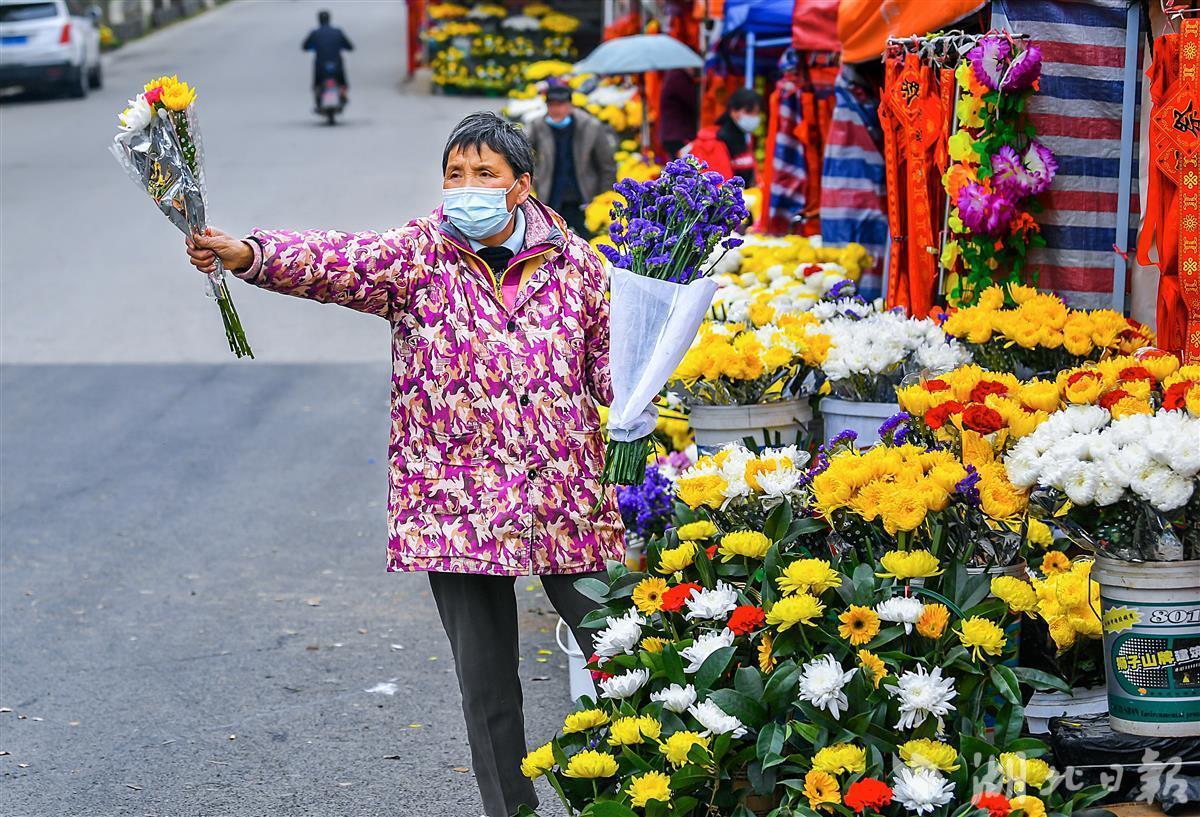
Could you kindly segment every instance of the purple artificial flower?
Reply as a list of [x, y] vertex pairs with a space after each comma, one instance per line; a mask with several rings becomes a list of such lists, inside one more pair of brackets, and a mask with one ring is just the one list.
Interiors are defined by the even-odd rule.
[[1058, 168], [1058, 163], [1052, 151], [1041, 143], [1035, 140], [1031, 140], [1023, 156], [1023, 163], [1031, 177], [1035, 180], [1031, 186], [1031, 195], [1038, 195], [1049, 187], [1056, 175]]
[[1011, 199], [1002, 192], [988, 193], [979, 183], [969, 183], [960, 189], [958, 203], [961, 218], [965, 227], [972, 233], [994, 236], [1000, 235], [1016, 215], [1016, 209]]
[[1019, 200], [1031, 194], [1036, 179], [1027, 171], [1017, 151], [1009, 145], [1004, 145], [991, 157], [992, 181], [996, 188], [1001, 191], [1012, 200]]
[[967, 55], [977, 79], [990, 90], [999, 90], [1005, 71], [1006, 63], [1012, 52], [1011, 44], [1003, 37], [996, 35], [987, 35]]
[[1042, 61], [1042, 55], [1040, 49], [1035, 45], [1029, 45], [1026, 49], [1015, 56], [1004, 75], [1000, 85], [1000, 90], [1007, 92], [1019, 91], [1031, 88], [1040, 76]]
[[855, 295], [855, 282], [849, 279], [842, 279], [835, 284], [823, 295], [823, 300], [836, 301], [842, 298]]

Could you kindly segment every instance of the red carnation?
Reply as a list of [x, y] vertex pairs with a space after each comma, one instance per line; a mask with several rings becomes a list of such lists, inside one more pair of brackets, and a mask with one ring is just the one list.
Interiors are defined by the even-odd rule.
[[1164, 393], [1163, 402], [1163, 408], [1166, 410], [1179, 410], [1184, 408], [1186, 404], [1186, 395], [1189, 389], [1194, 385], [1193, 381], [1184, 380], [1171, 385]]
[[696, 583], [688, 582], [676, 585], [670, 588], [662, 594], [662, 609], [668, 612], [676, 612], [681, 609], [693, 590], [700, 590], [701, 586]]
[[1011, 806], [1007, 798], [997, 792], [985, 792], [976, 795], [972, 800], [972, 804], [981, 809], [986, 809], [989, 813], [989, 817], [1006, 817], [1011, 810]]
[[735, 608], [728, 619], [727, 625], [730, 630], [738, 635], [747, 635], [764, 624], [765, 614], [762, 608], [751, 605], [740, 605]]
[[1085, 377], [1098, 379], [1101, 378], [1101, 374], [1094, 369], [1085, 369], [1076, 372], [1070, 375], [1067, 380], [1068, 385], [1073, 385]]
[[893, 794], [892, 790], [885, 782], [872, 778], [865, 778], [852, 784], [847, 788], [843, 802], [857, 813], [861, 813], [868, 808], [878, 811], [891, 803]]
[[973, 402], [983, 403], [988, 395], [995, 394], [1003, 396], [1008, 394], [1008, 387], [1002, 382], [990, 380], [981, 380], [975, 385], [970, 394], [969, 399]]
[[1100, 397], [1098, 402], [1099, 406], [1107, 410], [1111, 410], [1114, 405], [1122, 399], [1130, 395], [1126, 390], [1118, 388], [1108, 392]]
[[162, 94], [162, 86], [155, 86], [143, 94], [148, 104], [153, 105], [158, 102], [159, 102]]
[[1146, 381], [1152, 385], [1156, 382], [1152, 373], [1143, 366], [1131, 366], [1123, 369], [1119, 373], [1118, 378], [1121, 382]]
[[925, 380], [923, 385], [926, 391], [932, 393], [944, 391], [950, 388], [949, 384], [940, 379]]
[[809, 264], [802, 269], [802, 274], [806, 278], [824, 270], [820, 265], [814, 264]]
[[949, 419], [953, 414], [957, 414], [963, 412], [963, 406], [959, 401], [951, 400], [934, 407], [925, 413], [925, 423], [932, 429], [936, 430], [941, 428]]
[[718, 549], [718, 545], [714, 544], [706, 548], [706, 553], [710, 561], [715, 559]]
[[984, 405], [975, 404], [966, 408], [962, 415], [963, 426], [984, 435], [997, 431], [1004, 426], [1004, 419], [997, 411]]
[[594, 653], [588, 661], [589, 671], [595, 684], [613, 677], [615, 675], [596, 669], [589, 669], [593, 666], [600, 666], [603, 660], [597, 653]]

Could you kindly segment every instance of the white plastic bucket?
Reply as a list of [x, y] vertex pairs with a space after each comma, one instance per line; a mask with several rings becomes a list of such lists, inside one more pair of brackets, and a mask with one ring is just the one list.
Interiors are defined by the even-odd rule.
[[1091, 576], [1099, 584], [1110, 723], [1114, 731], [1137, 735], [1161, 737], [1200, 737], [1200, 560], [1163, 562], [1131, 562], [1097, 557]]
[[1032, 734], [1049, 734], [1049, 720], [1054, 717], [1076, 717], [1101, 714], [1108, 712], [1108, 701], [1106, 686], [1074, 688], [1070, 694], [1059, 692], [1034, 692], [1025, 708], [1025, 717], [1028, 730]]
[[585, 696], [589, 696], [595, 699], [597, 695], [590, 671], [586, 667], [587, 658], [583, 654], [573, 634], [563, 620], [560, 618], [556, 626], [556, 640], [560, 649], [567, 657], [568, 661], [570, 693], [572, 700], [576, 701]]
[[879, 442], [878, 428], [888, 418], [900, 411], [898, 403], [868, 402], [859, 402], [830, 397], [821, 399], [820, 406], [824, 422], [824, 439], [826, 444], [845, 430], [851, 430], [857, 433], [857, 443], [859, 447], [869, 447]]
[[777, 432], [782, 446], [796, 442], [796, 433], [808, 425], [813, 415], [809, 398], [799, 399], [748, 405], [716, 406], [694, 406], [689, 409], [689, 422], [694, 432], [697, 446], [701, 451], [714, 449], [729, 442], [740, 442], [749, 436], [762, 446], [774, 446]]

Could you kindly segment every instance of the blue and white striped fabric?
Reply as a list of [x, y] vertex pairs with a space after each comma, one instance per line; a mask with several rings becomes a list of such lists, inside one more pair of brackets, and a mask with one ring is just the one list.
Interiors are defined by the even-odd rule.
[[858, 289], [864, 297], [875, 298], [882, 294], [882, 271], [887, 242], [886, 190], [885, 167], [882, 151], [883, 139], [878, 116], [879, 95], [856, 81], [857, 74], [851, 66], [843, 66], [835, 84], [836, 100], [824, 154], [820, 210], [822, 240], [827, 244], [836, 246], [856, 241], [866, 247], [875, 264], [864, 271]]
[[794, 134], [794, 130], [801, 121], [800, 89], [795, 81], [785, 77], [777, 84], [779, 125], [776, 132], [771, 183], [769, 194], [769, 224], [771, 233], [791, 233], [793, 219], [805, 210], [808, 178], [805, 155], [805, 146]]
[[[1075, 307], [1105, 307], [1111, 305], [1114, 270], [1115, 217], [1117, 206], [1128, 0], [996, 0], [1012, 32], [1027, 34], [1043, 52], [1043, 68], [1039, 91], [1031, 97], [1029, 108], [1038, 138], [1055, 153], [1059, 166], [1057, 177], [1042, 201], [1046, 209], [1037, 217], [1048, 245], [1030, 254], [1031, 267], [1039, 272], [1039, 287], [1057, 292]], [[1138, 168], [1135, 160], [1131, 182], [1129, 249], [1134, 247], [1138, 215]]]

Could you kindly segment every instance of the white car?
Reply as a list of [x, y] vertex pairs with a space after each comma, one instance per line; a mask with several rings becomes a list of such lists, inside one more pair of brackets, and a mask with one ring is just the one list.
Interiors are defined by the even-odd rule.
[[73, 14], [69, 3], [64, 0], [45, 0], [38, 2], [23, 0], [0, 0], [0, 87], [20, 86], [25, 90], [41, 89], [58, 91], [73, 97], [85, 97], [89, 89], [101, 88], [102, 76], [99, 27], [100, 9], [94, 5], [86, 15]]

